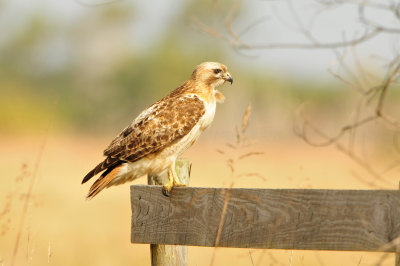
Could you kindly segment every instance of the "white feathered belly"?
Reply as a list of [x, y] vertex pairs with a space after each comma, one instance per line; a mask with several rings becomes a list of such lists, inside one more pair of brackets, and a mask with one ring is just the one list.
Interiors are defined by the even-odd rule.
[[206, 104], [206, 110], [204, 115], [188, 134], [173, 144], [165, 148], [158, 153], [149, 155], [135, 162], [124, 163], [121, 168], [117, 176], [109, 183], [107, 187], [114, 185], [118, 185], [130, 181], [132, 181], [145, 175], [151, 174], [157, 176], [161, 175], [170, 168], [174, 168], [176, 159], [191, 146], [196, 142], [200, 135], [212, 122], [215, 114], [216, 105], [215, 101], [212, 103]]

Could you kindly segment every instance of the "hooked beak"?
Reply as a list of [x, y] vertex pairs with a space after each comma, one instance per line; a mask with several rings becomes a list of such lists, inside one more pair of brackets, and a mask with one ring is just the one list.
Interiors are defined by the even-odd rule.
[[225, 79], [224, 77], [225, 81], [231, 82], [230, 83], [232, 84], [233, 83], [233, 79], [231, 75], [227, 72], [225, 75]]

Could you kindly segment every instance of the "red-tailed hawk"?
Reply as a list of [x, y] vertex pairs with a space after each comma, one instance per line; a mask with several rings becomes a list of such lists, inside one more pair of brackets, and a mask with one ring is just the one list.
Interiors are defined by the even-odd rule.
[[99, 173], [103, 172], [90, 188], [87, 198], [92, 198], [105, 188], [127, 182], [148, 174], [158, 176], [167, 171], [169, 182], [163, 186], [163, 193], [167, 196], [173, 186], [183, 186], [175, 174], [175, 160], [196, 141], [200, 135], [210, 124], [214, 118], [216, 107], [216, 102], [223, 102], [224, 96], [216, 88], [227, 81], [232, 84], [233, 80], [225, 65], [215, 62], [206, 62], [197, 66], [189, 79], [168, 95], [141, 112], [138, 117], [115, 138], [104, 152], [105, 160], [99, 164], [84, 177], [82, 184]]

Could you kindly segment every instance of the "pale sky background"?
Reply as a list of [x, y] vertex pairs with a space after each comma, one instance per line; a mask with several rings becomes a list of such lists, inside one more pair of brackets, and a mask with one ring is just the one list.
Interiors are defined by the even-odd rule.
[[[268, 50], [245, 51], [246, 56], [240, 55], [227, 46], [229, 56], [242, 65], [266, 67], [280, 75], [304, 78], [332, 78], [326, 69], [334, 62], [335, 58], [331, 50], [272, 49]], [[267, 21], [255, 27], [243, 37], [249, 43], [282, 42], [309, 42], [296, 30], [290, 29], [281, 22], [280, 17], [289, 25], [295, 26], [295, 21], [285, 1], [271, 1], [250, 0], [239, 2], [241, 6], [238, 20], [233, 23], [238, 32], [255, 20], [265, 17], [269, 17]], [[0, 44], [7, 39], [8, 34], [14, 34], [19, 27], [30, 12], [35, 12], [39, 10], [59, 21], [68, 23], [80, 16], [85, 16], [88, 10], [95, 8], [97, 3], [105, 3], [101, 1], [82, 0], [78, 1], [30, 0], [14, 0], [4, 2], [0, 17], [0, 29], [3, 35], [0, 39]], [[118, 3], [128, 3], [134, 7], [135, 15], [132, 19], [130, 39], [134, 40], [136, 49], [149, 49], [168, 24], [187, 2], [182, 0], [167, 1], [163, 0], [141, 1], [130, 1], [126, 0]], [[360, 35], [362, 31], [357, 18], [357, 10], [348, 4], [320, 14], [320, 18], [313, 26], [316, 36], [321, 42], [342, 40], [344, 35], [348, 38]], [[399, 47], [399, 38], [394, 35], [382, 35], [357, 48], [358, 56], [370, 64], [376, 64], [371, 60], [372, 56], [390, 58]], [[318, 7], [314, 1], [293, 1], [300, 18], [306, 23]], [[371, 16], [391, 25], [399, 25], [394, 19], [373, 9]], [[10, 24], [14, 30], [10, 32]], [[204, 34], [204, 38], [212, 38]], [[258, 69], [263, 72], [263, 67]]]

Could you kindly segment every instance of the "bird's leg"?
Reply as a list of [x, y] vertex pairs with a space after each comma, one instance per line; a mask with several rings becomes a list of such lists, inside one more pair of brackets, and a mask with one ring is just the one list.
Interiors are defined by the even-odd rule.
[[164, 185], [163, 184], [162, 192], [165, 196], [169, 197], [169, 193], [171, 192], [174, 181], [174, 176], [173, 172], [175, 172], [171, 169], [169, 169], [168, 172], [168, 183]]
[[183, 183], [181, 183], [179, 178], [176, 173], [175, 168], [176, 167], [171, 167], [168, 171], [168, 183], [163, 186], [162, 191], [162, 192], [165, 196], [169, 196], [169, 194], [171, 191], [173, 187], [186, 187], [187, 185]]

